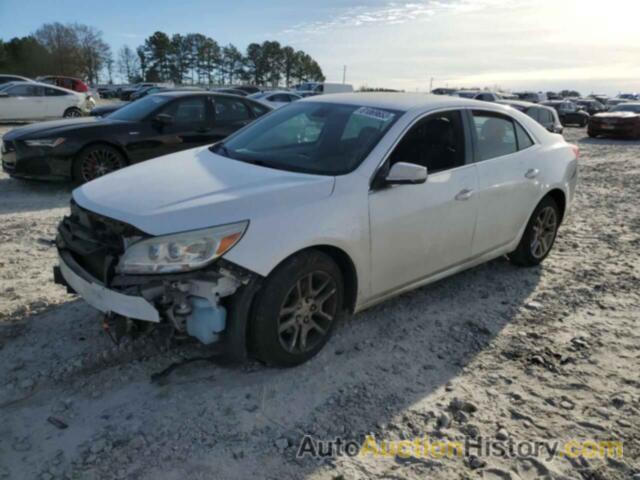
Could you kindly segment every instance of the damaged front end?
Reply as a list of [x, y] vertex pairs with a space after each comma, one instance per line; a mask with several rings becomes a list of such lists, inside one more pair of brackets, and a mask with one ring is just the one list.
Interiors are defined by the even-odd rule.
[[[228, 227], [221, 229], [227, 236], [199, 242], [199, 237], [192, 233], [186, 242], [178, 236], [152, 237], [127, 224], [86, 211], [72, 201], [71, 214], [60, 223], [56, 241], [60, 262], [54, 270], [55, 281], [66, 286], [68, 290], [81, 296], [91, 305], [111, 317], [116, 316], [130, 322], [144, 321], [171, 325], [173, 331], [193, 337], [205, 344], [219, 342], [223, 336], [227, 337], [235, 356], [244, 357], [246, 321], [252, 296], [257, 289], [260, 279], [258, 275], [218, 257], [234, 245], [225, 240], [232, 236]], [[198, 267], [192, 271], [188, 270], [192, 264]]]

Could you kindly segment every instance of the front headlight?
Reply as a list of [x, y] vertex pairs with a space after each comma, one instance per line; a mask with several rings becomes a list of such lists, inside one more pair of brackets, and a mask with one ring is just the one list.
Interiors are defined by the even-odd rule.
[[65, 139], [66, 138], [59, 138], [37, 139], [25, 140], [25, 145], [32, 147], [49, 147], [54, 148], [65, 142]]
[[127, 247], [118, 264], [117, 270], [122, 273], [135, 274], [153, 274], [186, 272], [200, 268], [221, 256], [232, 248], [240, 239], [246, 230], [249, 222], [245, 221], [201, 230], [151, 238], [139, 241]]

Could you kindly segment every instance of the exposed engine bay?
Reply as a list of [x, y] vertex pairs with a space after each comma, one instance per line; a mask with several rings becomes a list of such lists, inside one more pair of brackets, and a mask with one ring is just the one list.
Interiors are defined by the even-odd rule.
[[56, 242], [60, 256], [60, 266], [55, 269], [56, 282], [65, 285], [70, 291], [80, 294], [96, 308], [106, 314], [108, 320], [119, 325], [115, 330], [119, 336], [130, 329], [121, 326], [139, 323], [165, 323], [173, 327], [174, 333], [190, 335], [206, 345], [217, 342], [227, 327], [229, 303], [226, 299], [236, 293], [240, 287], [249, 283], [256, 275], [224, 260], [220, 259], [203, 269], [191, 272], [172, 274], [136, 275], [118, 273], [116, 266], [127, 245], [147, 236], [129, 225], [89, 212], [72, 203], [71, 214], [60, 223]]

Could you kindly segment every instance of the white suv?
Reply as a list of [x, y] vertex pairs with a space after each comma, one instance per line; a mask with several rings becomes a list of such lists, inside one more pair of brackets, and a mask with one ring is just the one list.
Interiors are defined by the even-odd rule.
[[194, 149], [135, 165], [85, 184], [73, 192], [72, 212], [59, 226], [58, 246], [61, 262], [55, 278], [108, 316], [108, 321], [141, 320], [138, 325], [163, 322], [206, 343], [224, 341], [234, 358], [244, 358], [247, 351], [271, 365], [291, 366], [309, 359], [325, 345], [342, 312], [358, 312], [396, 295], [506, 254], [516, 265], [535, 266], [548, 255], [574, 195], [577, 179], [577, 149], [524, 114], [502, 105], [450, 97], [382, 93], [326, 95], [298, 101], [269, 114], [212, 147]]

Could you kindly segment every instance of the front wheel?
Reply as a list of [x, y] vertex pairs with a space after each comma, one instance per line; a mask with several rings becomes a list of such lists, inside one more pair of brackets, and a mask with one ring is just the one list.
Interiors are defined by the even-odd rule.
[[509, 255], [510, 262], [520, 266], [534, 266], [540, 264], [549, 254], [553, 246], [560, 223], [560, 211], [555, 201], [550, 197], [545, 197], [536, 208], [530, 219], [520, 242], [516, 250]]
[[74, 118], [81, 117], [82, 115], [82, 111], [77, 108], [73, 107], [66, 110], [63, 115], [64, 118]]
[[83, 150], [76, 158], [73, 165], [73, 177], [75, 182], [81, 184], [112, 172], [126, 166], [126, 161], [123, 155], [116, 149], [108, 145], [94, 145]]
[[261, 360], [270, 365], [281, 367], [291, 367], [307, 361], [319, 352], [329, 339], [342, 311], [343, 305], [343, 279], [339, 268], [331, 258], [321, 252], [311, 250], [296, 255], [287, 260], [267, 278], [265, 285], [257, 297], [250, 327], [250, 339], [254, 354]]

